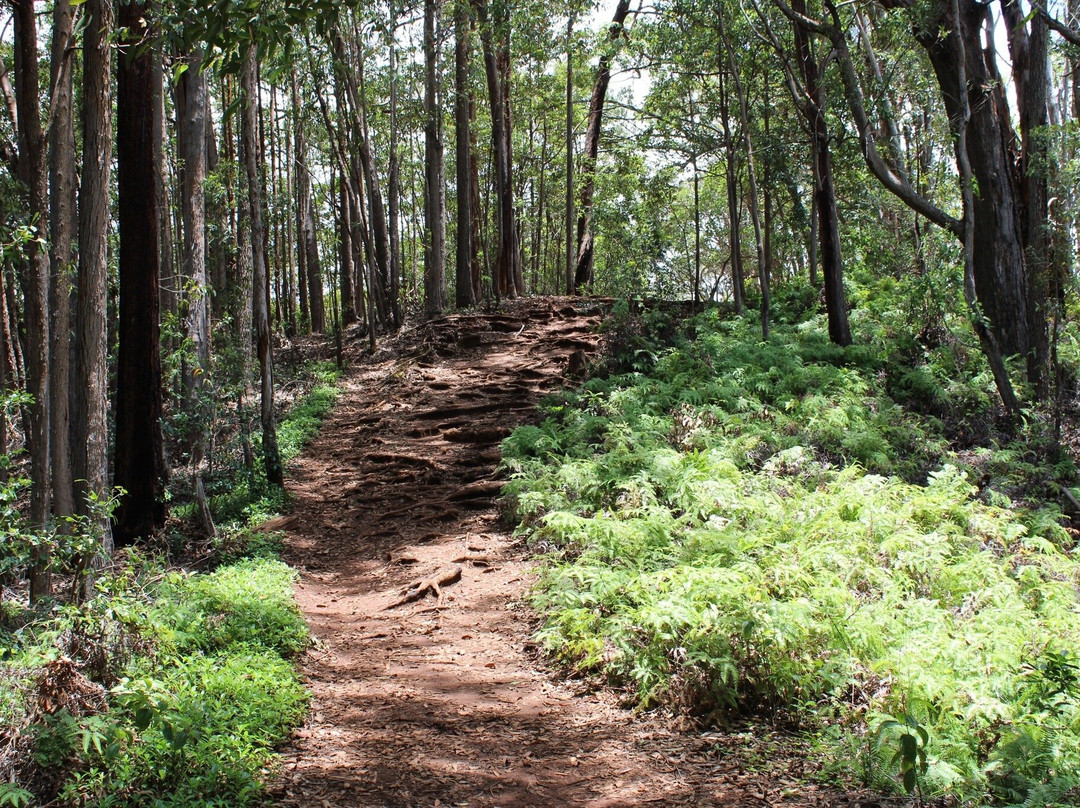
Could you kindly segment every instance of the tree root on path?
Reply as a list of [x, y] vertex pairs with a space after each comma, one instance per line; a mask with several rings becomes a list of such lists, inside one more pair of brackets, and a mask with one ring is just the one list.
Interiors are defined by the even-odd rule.
[[455, 583], [460, 580], [463, 568], [459, 565], [453, 566], [444, 568], [427, 578], [418, 579], [403, 590], [401, 598], [384, 609], [384, 611], [392, 609], [405, 604], [419, 600], [426, 596], [429, 592], [437, 597], [437, 601], [441, 606], [443, 599], [442, 587]]

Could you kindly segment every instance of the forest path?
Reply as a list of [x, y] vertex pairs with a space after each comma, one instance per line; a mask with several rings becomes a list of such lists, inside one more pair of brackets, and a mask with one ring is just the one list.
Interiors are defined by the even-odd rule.
[[[514, 427], [530, 420], [540, 396], [566, 385], [568, 367], [596, 354], [604, 304], [589, 300], [535, 299], [513, 303], [497, 313], [453, 315], [419, 327], [370, 360], [356, 363], [345, 381], [337, 407], [288, 476], [295, 507], [285, 521], [288, 560], [302, 572], [296, 595], [318, 642], [302, 665], [314, 698], [309, 719], [288, 748], [271, 796], [281, 805], [326, 808], [444, 806], [564, 806], [711, 805], [741, 806], [865, 804], [796, 783], [792, 776], [812, 767], [799, 750], [752, 735], [679, 732], [656, 718], [639, 716], [619, 707], [610, 692], [583, 692], [545, 670], [530, 636], [534, 626], [522, 599], [532, 579], [531, 566], [497, 513], [499, 442]], [[446, 578], [440, 592], [401, 603], [412, 581]]]

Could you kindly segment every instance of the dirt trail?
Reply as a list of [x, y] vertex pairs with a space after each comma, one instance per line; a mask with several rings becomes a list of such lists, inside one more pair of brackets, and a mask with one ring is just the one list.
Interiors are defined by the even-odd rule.
[[[872, 805], [794, 783], [805, 764], [785, 741], [767, 766], [748, 767], [748, 756], [762, 756], [762, 739], [743, 734], [683, 733], [620, 708], [609, 693], [579, 692], [544, 669], [530, 636], [533, 625], [521, 599], [532, 578], [523, 548], [510, 537], [497, 512], [499, 442], [514, 427], [531, 419], [540, 396], [564, 385], [567, 369], [596, 354], [601, 303], [550, 299], [517, 303], [498, 313], [447, 317], [402, 336], [397, 353], [383, 353], [350, 372], [337, 408], [289, 475], [295, 506], [286, 523], [288, 560], [302, 571], [297, 597], [318, 642], [303, 664], [314, 697], [310, 719], [285, 752], [283, 771], [272, 791], [274, 799], [288, 806], [472, 806], [801, 805]], [[438, 593], [409, 585], [442, 578]]]

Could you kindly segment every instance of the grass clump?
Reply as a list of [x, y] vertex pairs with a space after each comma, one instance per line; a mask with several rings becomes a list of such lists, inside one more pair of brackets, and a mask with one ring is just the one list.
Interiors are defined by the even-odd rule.
[[651, 370], [591, 381], [580, 391], [548, 402], [542, 424], [518, 429], [504, 444], [511, 501], [532, 544], [547, 556], [534, 601], [545, 618], [539, 636], [548, 650], [580, 674], [600, 674], [629, 689], [644, 706], [668, 702], [707, 719], [730, 713], [762, 713], [816, 729], [836, 760], [862, 761], [855, 774], [880, 785], [900, 784], [974, 804], [1052, 804], [1080, 785], [1080, 565], [1071, 536], [1050, 512], [1012, 511], [1002, 491], [973, 485], [962, 455], [952, 450], [941, 420], [901, 407], [887, 392], [897, 370], [870, 349], [838, 349], [812, 324], [777, 325], [772, 340], [762, 343], [748, 323], [722, 322], [707, 314], [689, 324], [694, 337], [656, 351]]

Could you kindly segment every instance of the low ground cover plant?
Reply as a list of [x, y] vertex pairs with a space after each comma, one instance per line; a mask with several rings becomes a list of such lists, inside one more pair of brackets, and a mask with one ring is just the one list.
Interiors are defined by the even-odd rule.
[[1030, 462], [1032, 472], [1019, 481], [1000, 455], [1020, 452], [1015, 444], [959, 445], [942, 413], [963, 398], [982, 403], [973, 415], [992, 420], [991, 399], [977, 367], [946, 382], [929, 361], [920, 366], [939, 399], [937, 412], [902, 404], [914, 369], [870, 348], [840, 349], [828, 343], [818, 318], [777, 325], [764, 343], [752, 322], [722, 320], [712, 311], [685, 323], [684, 336], [667, 345], [637, 343], [622, 372], [546, 402], [542, 424], [520, 428], [504, 444], [510, 500], [526, 537], [546, 560], [533, 600], [543, 617], [540, 639], [567, 667], [626, 688], [641, 705], [670, 704], [708, 720], [743, 713], [763, 714], [817, 732], [833, 761], [859, 761], [852, 772], [871, 783], [973, 804], [1074, 804], [1080, 769], [1080, 566], [1074, 539], [1053, 506], [1016, 508], [1010, 496], [1072, 482], [1071, 464]]
[[[97, 576], [93, 596], [80, 603], [56, 603], [32, 610], [10, 591], [0, 596], [0, 806], [240, 806], [261, 804], [274, 750], [304, 718], [308, 697], [295, 668], [294, 657], [308, 645], [308, 630], [291, 595], [295, 572], [279, 560], [281, 535], [252, 529], [283, 504], [282, 496], [263, 482], [260, 469], [232, 468], [218, 474], [212, 483], [223, 491], [210, 499], [219, 534], [200, 561], [204, 571], [192, 572], [171, 566], [166, 557], [129, 552]], [[309, 367], [291, 409], [278, 428], [283, 461], [296, 457], [335, 402], [338, 371], [330, 362]], [[6, 562], [24, 563], [35, 540], [15, 509], [19, 480], [0, 490], [0, 528]], [[72, 537], [50, 537], [57, 565], [95, 538], [80, 532], [92, 523], [75, 523]], [[173, 512], [179, 523], [194, 510], [180, 504]]]

